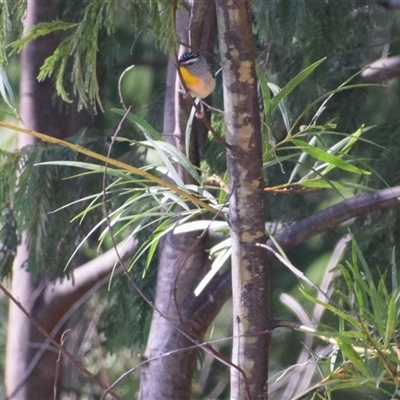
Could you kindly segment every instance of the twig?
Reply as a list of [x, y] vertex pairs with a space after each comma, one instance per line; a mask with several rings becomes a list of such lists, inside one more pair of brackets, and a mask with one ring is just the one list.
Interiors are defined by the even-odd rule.
[[[49, 334], [33, 317], [17, 299], [0, 283], [0, 289], [25, 315], [33, 324], [37, 329], [41, 333], [63, 354], [73, 362], [81, 372], [87, 376], [105, 390], [108, 390], [108, 387], [94, 375], [89, 371], [70, 353], [59, 343], [52, 337]], [[118, 400], [124, 400], [121, 398], [112, 391], [108, 391], [108, 393]]]
[[[246, 379], [245, 373], [241, 368], [234, 364], [217, 351], [210, 345], [206, 344], [203, 346], [200, 339], [193, 337], [193, 333], [189, 333], [161, 311], [148, 299], [132, 277], [131, 276], [125, 266], [119, 254], [109, 216], [106, 193], [106, 174], [108, 166], [106, 162], [103, 175], [103, 207], [105, 211], [106, 219], [106, 223], [110, 233], [111, 240], [117, 256], [118, 262], [124, 270], [125, 274], [133, 288], [134, 288], [149, 306], [162, 317], [172, 324], [178, 331], [195, 344], [194, 348], [198, 347], [198, 346], [204, 347], [204, 350], [212, 355], [221, 362], [229, 367], [235, 368], [242, 374], [247, 388], [248, 388], [247, 377]], [[108, 150], [108, 159], [111, 152], [114, 141], [120, 130], [123, 122], [130, 112], [130, 106], [126, 111], [115, 132]], [[221, 212], [218, 210], [217, 215]], [[190, 328], [188, 332], [192, 332]]]
[[[224, 341], [231, 340], [238, 336], [225, 336], [225, 337], [197, 344], [183, 348], [172, 350], [158, 355], [148, 359], [146, 359], [134, 367], [133, 367], [121, 375], [108, 389], [99, 400], [104, 400], [106, 395], [109, 393], [108, 390], [114, 389], [117, 385], [131, 373], [149, 363], [158, 359], [182, 352], [194, 350], [194, 349], [198, 348], [202, 349], [213, 344], [219, 343]], [[249, 336], [249, 337], [261, 334], [267, 334], [271, 332], [267, 330], [259, 333], [250, 333], [242, 336]], [[297, 323], [293, 322], [293, 326], [298, 327]], [[231, 365], [224, 364], [228, 367]], [[240, 368], [239, 367], [239, 372], [242, 372]], [[288, 324], [284, 326], [289, 326]]]
[[344, 311], [344, 309], [337, 304], [317, 285], [308, 278], [303, 272], [298, 269], [286, 259], [283, 257], [276, 251], [271, 247], [265, 244], [261, 243], [254, 243], [254, 246], [264, 248], [271, 252], [280, 261], [292, 272], [298, 277], [305, 282], [310, 286], [318, 291], [327, 301], [327, 302]]
[[[54, 382], [53, 396], [53, 400], [57, 400], [57, 383], [60, 370], [61, 359], [62, 353], [60, 350], [58, 356], [56, 363], [56, 368]], [[60, 342], [63, 347], [63, 345], [65, 340], [65, 336], [70, 330], [69, 328], [68, 330], [64, 331], [61, 337]]]

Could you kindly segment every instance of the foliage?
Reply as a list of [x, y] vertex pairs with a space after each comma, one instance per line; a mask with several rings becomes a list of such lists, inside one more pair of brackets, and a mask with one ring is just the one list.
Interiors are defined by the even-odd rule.
[[[113, 38], [117, 22], [118, 12], [123, 12], [129, 14], [131, 22], [136, 32], [140, 31], [151, 24], [153, 30], [158, 43], [161, 47], [171, 49], [174, 41], [173, 18], [174, 2], [162, 0], [154, 1], [140, 0], [121, 2], [111, 0], [106, 2], [96, 1], [85, 1], [75, 10], [68, 9], [68, 4], [64, 10], [59, 9], [55, 21], [39, 23], [31, 28], [24, 37], [9, 44], [13, 50], [19, 53], [26, 44], [36, 39], [56, 32], [60, 34], [64, 32], [62, 40], [52, 55], [46, 59], [40, 70], [37, 80], [42, 81], [51, 76], [55, 76], [55, 86], [58, 94], [65, 102], [72, 103], [73, 99], [69, 91], [69, 86], [78, 100], [77, 108], [99, 108], [104, 112], [100, 96], [99, 75], [109, 72], [98, 69], [115, 65], [115, 50], [119, 45]], [[73, 16], [74, 23], [58, 19], [61, 15]], [[5, 36], [0, 36], [0, 44], [5, 45]], [[100, 57], [107, 57], [103, 61]], [[5, 1], [5, 7], [9, 4]], [[4, 15], [8, 14], [4, 9]], [[73, 82], [72, 86], [67, 82]], [[80, 11], [78, 16], [76, 10]]]
[[[343, 2], [329, 1], [286, 1], [269, 2], [254, 0], [254, 6], [256, 14], [255, 22], [260, 53], [260, 63], [274, 82], [281, 86], [288, 81], [296, 74], [321, 58], [326, 57], [327, 61], [312, 75], [312, 84], [304, 85], [288, 100], [290, 109], [298, 113], [306, 104], [310, 104], [318, 93], [324, 93], [337, 86], [362, 69], [372, 59], [380, 57], [381, 46], [370, 46], [379, 37], [386, 37], [389, 27], [386, 19], [380, 20], [381, 11], [374, 0], [359, 1], [355, 0]], [[346, 94], [348, 101], [337, 95], [325, 113], [325, 121], [335, 117], [341, 130], [354, 130], [365, 122], [356, 111], [367, 92], [362, 90]], [[271, 126], [272, 135], [279, 140], [283, 137], [282, 126], [279, 122]], [[354, 113], [346, 113], [347, 101], [353, 104]]]
[[[42, 166], [58, 164], [69, 168], [74, 167], [83, 168], [98, 174], [106, 173], [115, 177], [104, 191], [108, 205], [108, 217], [101, 218], [87, 234], [76, 249], [74, 254], [79, 250], [93, 232], [99, 232], [100, 243], [106, 238], [112, 225], [114, 235], [133, 236], [145, 229], [151, 231], [131, 261], [129, 269], [133, 267], [139, 258], [147, 253], [145, 272], [151, 262], [160, 239], [171, 230], [182, 233], [192, 230], [210, 229], [214, 222], [203, 220], [189, 224], [186, 222], [207, 211], [226, 213], [224, 185], [210, 191], [201, 181], [207, 182], [209, 171], [201, 176], [184, 154], [174, 147], [162, 140], [161, 135], [146, 122], [132, 113], [127, 114], [122, 110], [116, 110], [117, 113], [131, 121], [140, 128], [146, 138], [145, 142], [118, 138], [118, 142], [127, 142], [134, 146], [143, 146], [156, 152], [160, 160], [159, 164], [149, 165], [142, 169], [128, 168], [142, 176], [137, 178], [123, 170], [124, 166], [110, 159], [105, 159], [106, 162], [122, 166], [122, 170], [102, 167], [94, 164], [75, 161], [41, 162]], [[362, 187], [350, 181], [344, 183], [333, 181], [327, 176], [339, 168], [353, 175], [369, 175], [369, 171], [354, 165], [354, 159], [344, 160], [365, 130], [360, 129], [352, 135], [348, 135], [328, 148], [325, 143], [329, 142], [324, 136], [333, 134], [334, 125], [320, 126], [315, 124], [317, 112], [309, 124], [297, 133], [292, 132], [292, 127], [288, 125], [288, 137], [279, 143], [266, 145], [264, 166], [267, 170], [271, 165], [293, 160], [296, 164], [287, 182], [267, 190], [279, 190], [299, 186], [311, 188], [334, 188], [339, 194], [341, 189], [352, 187]], [[270, 96], [266, 80], [260, 75], [261, 88], [264, 96], [264, 112], [266, 123], [270, 121], [276, 109], [280, 109], [280, 115], [285, 119], [289, 112], [284, 103], [286, 98], [320, 63], [319, 61], [302, 72], [281, 90], [274, 84], [275, 96]], [[40, 248], [41, 240], [44, 235], [44, 222], [50, 209], [47, 197], [42, 195], [43, 204], [35, 204], [35, 210], [43, 210], [40, 216], [25, 224], [38, 242], [30, 248]], [[230, 254], [229, 241], [215, 245], [210, 254], [216, 257], [212, 271], [206, 277], [200, 288], [204, 286], [222, 267]], [[103, 206], [103, 196], [101, 192], [85, 197], [81, 200], [90, 204], [73, 218], [82, 222], [94, 211], [98, 212]], [[186, 169], [196, 181], [198, 185], [185, 185], [176, 170], [176, 163]], [[324, 103], [342, 89], [353, 89], [357, 86], [343, 86], [323, 96], [311, 104]], [[158, 185], [163, 181], [156, 177], [160, 172], [168, 177], [175, 185], [164, 183], [162, 187]], [[52, 183], [44, 181], [39, 187], [54, 187]], [[196, 208], [190, 207], [187, 203], [187, 199], [197, 204]], [[283, 157], [277, 156], [283, 149], [288, 154]], [[44, 180], [52, 174], [41, 174], [40, 178]], [[74, 207], [80, 202], [72, 200], [70, 204]], [[217, 229], [227, 228], [226, 224]]]
[[[377, 282], [373, 277], [372, 272], [354, 239], [352, 245], [352, 261], [338, 267], [345, 282], [344, 289], [337, 292], [338, 303], [329, 303], [318, 300], [303, 291], [305, 298], [320, 305], [337, 317], [337, 328], [333, 330], [321, 325], [314, 334], [318, 337], [333, 344], [333, 349], [325, 359], [319, 359], [322, 380], [307, 390], [307, 394], [324, 390], [328, 399], [334, 390], [357, 387], [366, 384], [370, 389], [380, 391], [395, 398], [398, 393], [399, 382], [398, 373], [399, 363], [398, 343], [400, 287], [400, 280], [395, 261], [392, 265], [390, 275], [385, 271]], [[302, 393], [294, 398], [299, 399], [306, 395]], [[313, 398], [321, 398], [316, 393]]]
[[[48, 279], [54, 279], [70, 273], [70, 269], [66, 269], [67, 261], [81, 239], [87, 235], [89, 231], [93, 232], [94, 221], [98, 221], [103, 213], [102, 209], [98, 208], [85, 220], [78, 223], [71, 223], [72, 216], [78, 213], [81, 207], [85, 208], [90, 202], [91, 197], [101, 189], [103, 180], [101, 176], [92, 174], [78, 175], [73, 179], [74, 169], [66, 167], [60, 168], [53, 166], [40, 166], [49, 161], [55, 159], [76, 160], [78, 155], [61, 146], [47, 145], [38, 145], [8, 153], [3, 153], [1, 165], [2, 174], [0, 180], [1, 185], [0, 196], [1, 204], [6, 205], [3, 212], [2, 239], [9, 256], [15, 253], [15, 249], [22, 231], [27, 230], [29, 239], [28, 244], [30, 255], [28, 268], [34, 279], [45, 274]], [[12, 260], [8, 256], [6, 264], [2, 266], [2, 274], [7, 275], [10, 271]], [[69, 209], [64, 208], [67, 203], [73, 203]], [[77, 198], [82, 200], [76, 203]], [[97, 142], [96, 147], [100, 148]]]
[[20, 36], [22, 31], [22, 22], [24, 13], [25, 13], [27, 2], [26, 0], [3, 0], [0, 4], [0, 69], [3, 70], [7, 63], [7, 56], [5, 48], [5, 44], [6, 44], [10, 34], [13, 33], [17, 35], [15, 36]]
[[[322, 2], [296, 1], [254, 1], [255, 25], [261, 64], [258, 70], [260, 94], [262, 100], [264, 172], [267, 180], [268, 222], [292, 221], [321, 208], [324, 200], [331, 202], [355, 192], [399, 183], [398, 122], [391, 106], [379, 115], [387, 125], [372, 129], [365, 127], [376, 123], [378, 103], [366, 101], [377, 93], [361, 83], [357, 73], [363, 65], [379, 54], [376, 48], [367, 48], [373, 36], [387, 32], [385, 26], [377, 22], [373, 1]], [[224, 150], [211, 138], [201, 170], [196, 169], [183, 154], [164, 141], [158, 131], [133, 113], [117, 110], [115, 114], [130, 121], [141, 133], [141, 137], [118, 138], [117, 144], [141, 151], [124, 151], [136, 166], [126, 165], [113, 154], [107, 159], [104, 139], [94, 138], [102, 147], [97, 153], [99, 161], [109, 163], [107, 168], [93, 161], [92, 154], [76, 153], [55, 145], [44, 145], [0, 155], [0, 202], [3, 206], [0, 236], [2, 247], [1, 270], [3, 275], [8, 274], [22, 228], [29, 230], [31, 259], [28, 267], [36, 279], [44, 275], [52, 279], [61, 276], [72, 252], [109, 244], [110, 227], [118, 238], [140, 234], [141, 246], [130, 265], [131, 273], [151, 292], [158, 244], [166, 233], [173, 231], [177, 234], [208, 230], [219, 238], [209, 246], [214, 265], [196, 293], [204, 289], [226, 264], [230, 254], [230, 246], [226, 223], [223, 219], [227, 204]], [[319, 362], [324, 378], [308, 392], [323, 388], [329, 397], [333, 390], [365, 384], [394, 395], [398, 377], [393, 372], [399, 363], [393, 345], [397, 330], [398, 282], [387, 288], [388, 275], [383, 273], [376, 284], [375, 276], [361, 254], [381, 259], [398, 233], [395, 226], [399, 216], [394, 213], [387, 217], [393, 224], [383, 246], [378, 249], [370, 232], [388, 228], [381, 215], [357, 222], [359, 245], [353, 244], [353, 260], [340, 268], [346, 286], [339, 293], [339, 307], [319, 301], [338, 321], [339, 329], [320, 327], [317, 336], [334, 340], [335, 351]], [[102, 79], [115, 64], [118, 45], [114, 37], [117, 24], [129, 20], [137, 34], [144, 29], [152, 29], [157, 46], [169, 51], [174, 48], [173, 1], [85, 1], [78, 2], [60, 2], [57, 20], [35, 26], [25, 38], [13, 42], [11, 48], [18, 52], [31, 40], [54, 32], [63, 39], [56, 51], [43, 65], [39, 78], [53, 77], [59, 95], [67, 102], [78, 97], [78, 108], [103, 109]], [[115, 340], [107, 343], [113, 352], [123, 340], [130, 345], [140, 342], [144, 331], [137, 328], [137, 337], [129, 334], [134, 321], [143, 328], [148, 317], [143, 306], [125, 281], [117, 280], [112, 285], [113, 298], [100, 325]], [[8, 1], [0, 3], [2, 23], [0, 43], [5, 43], [10, 30], [22, 15], [24, 2]], [[178, 163], [195, 179], [196, 185], [185, 185], [177, 172]], [[6, 78], [0, 91], [8, 106], [16, 110]], [[157, 155], [155, 163], [143, 166], [138, 154]], [[213, 128], [223, 136], [225, 130], [221, 119], [213, 115]], [[109, 222], [103, 210], [103, 193], [107, 200]], [[90, 148], [90, 141], [79, 142], [80, 150]], [[309, 262], [311, 257], [308, 249], [301, 262]], [[316, 193], [314, 202], [301, 196]], [[2, 50], [0, 62], [6, 63], [6, 52]], [[391, 275], [398, 276], [394, 262]], [[382, 97], [389, 92], [379, 89]]]

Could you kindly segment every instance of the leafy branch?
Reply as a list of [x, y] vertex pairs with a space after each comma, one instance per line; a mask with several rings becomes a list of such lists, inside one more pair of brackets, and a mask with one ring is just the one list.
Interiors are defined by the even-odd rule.
[[[328, 393], [334, 390], [359, 386], [360, 382], [370, 387], [388, 393], [383, 384], [393, 387], [396, 394], [400, 384], [397, 371], [400, 365], [397, 334], [399, 326], [399, 309], [400, 297], [398, 276], [395, 263], [392, 264], [392, 277], [396, 276], [395, 281], [388, 285], [386, 271], [376, 283], [372, 273], [357, 244], [353, 238], [352, 247], [352, 262], [347, 262], [339, 267], [346, 286], [346, 291], [338, 291], [339, 298], [346, 309], [336, 307], [332, 304], [319, 300], [302, 290], [303, 295], [311, 302], [322, 305], [325, 309], [337, 316], [339, 329], [335, 331], [322, 329], [314, 330], [302, 327], [300, 330], [306, 331], [334, 345], [333, 350], [324, 364], [326, 371], [322, 381], [295, 397], [295, 399], [300, 399], [313, 392], [324, 387]], [[337, 358], [337, 351], [341, 352], [343, 358]], [[377, 359], [377, 364], [372, 363], [370, 359]]]
[[11, 124], [0, 121], [0, 126], [12, 130], [27, 134], [46, 142], [66, 147], [73, 151], [90, 157], [131, 173], [138, 175], [165, 188], [166, 188], [179, 195], [206, 211], [212, 212], [214, 214], [219, 212], [218, 210], [202, 200], [196, 195], [192, 194], [187, 191], [156, 176], [151, 174], [144, 170], [114, 159], [102, 155], [78, 145], [41, 133]]

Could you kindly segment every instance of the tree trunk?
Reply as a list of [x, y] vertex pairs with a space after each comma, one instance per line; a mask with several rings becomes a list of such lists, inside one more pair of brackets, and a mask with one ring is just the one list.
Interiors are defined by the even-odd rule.
[[233, 309], [233, 330], [234, 334], [232, 362], [241, 368], [242, 372], [231, 367], [231, 399], [267, 399], [269, 336], [266, 332], [269, 318], [269, 289], [267, 255], [264, 250], [254, 246], [255, 242], [265, 243], [263, 191], [264, 186], [262, 165], [260, 117], [253, 45], [250, 0], [216, 0], [219, 43], [223, 82], [226, 132], [226, 140], [232, 148], [227, 150], [230, 197], [229, 218], [232, 243], [232, 287]]
[[[51, 399], [56, 382], [54, 373], [57, 353], [46, 352], [46, 359], [42, 358], [41, 366], [37, 365], [37, 374], [33, 375], [23, 383], [21, 379], [28, 367], [32, 354], [32, 345], [37, 343], [36, 331], [24, 315], [14, 304], [10, 301], [9, 326], [7, 341], [6, 370], [6, 393], [9, 399], [22, 400], [36, 398]], [[52, 103], [53, 86], [50, 80], [39, 83], [37, 77], [40, 68], [45, 58], [51, 54], [56, 49], [57, 41], [54, 35], [48, 35], [26, 45], [22, 51], [21, 59], [20, 115], [24, 124], [31, 129], [51, 134], [58, 137], [66, 137], [65, 124], [60, 124], [57, 111]], [[37, 289], [31, 280], [30, 274], [24, 268], [29, 256], [26, 241], [26, 237], [24, 233], [13, 267], [12, 292], [28, 310], [33, 311], [35, 301], [37, 297]], [[25, 23], [26, 30], [39, 22], [51, 20], [54, 3], [50, 1], [45, 2], [37, 0], [28, 1], [27, 13]], [[34, 139], [25, 135], [21, 135], [19, 141], [20, 148], [34, 143]]]
[[[145, 355], [148, 360], [172, 350], [193, 346], [194, 341], [201, 341], [208, 327], [228, 297], [230, 292], [221, 291], [222, 295], [209, 303], [202, 309], [193, 293], [196, 285], [208, 270], [210, 264], [206, 250], [207, 241], [203, 238], [199, 241], [197, 233], [176, 236], [171, 232], [161, 244], [155, 307], [163, 313], [154, 312]], [[174, 399], [186, 400], [190, 398], [191, 384], [197, 354], [197, 350], [191, 349], [163, 357], [156, 358], [142, 368], [142, 372], [139, 398], [143, 400]], [[186, 2], [191, 7], [191, 11], [181, 8], [177, 9], [177, 34], [181, 43], [189, 43], [191, 51], [202, 51], [206, 56], [212, 53], [214, 43], [215, 21], [215, 10], [213, 1], [196, 0]], [[168, 70], [164, 125], [164, 138], [184, 152], [185, 146], [185, 129], [190, 110], [187, 103], [179, 93], [179, 81], [173, 59], [171, 59]], [[190, 146], [190, 161], [198, 166], [200, 161], [207, 132], [201, 121], [194, 121]], [[186, 183], [192, 183], [192, 178], [182, 168], [179, 172]], [[187, 47], [181, 46], [180, 53], [187, 51]]]
[[[27, 244], [27, 235], [25, 231], [14, 261], [12, 279], [12, 294], [41, 326], [58, 341], [60, 341], [67, 311], [82, 297], [108, 282], [105, 278], [113, 269], [117, 258], [114, 249], [101, 255], [97, 258], [74, 270], [72, 279], [66, 279], [50, 282], [43, 278], [38, 282], [33, 282], [26, 268], [29, 263], [29, 252]], [[44, 337], [13, 302], [10, 301], [6, 356], [5, 391], [8, 400], [52, 400], [56, 389], [58, 399], [60, 392], [62, 374], [56, 372], [58, 352], [46, 342]], [[28, 128], [60, 138], [66, 138], [69, 133], [69, 123], [66, 113], [60, 113], [53, 96], [54, 86], [52, 80], [37, 81], [39, 70], [45, 59], [54, 52], [58, 43], [57, 36], [47, 35], [27, 44], [23, 49], [21, 56], [20, 115], [23, 122]], [[54, 16], [54, 1], [30, 0], [28, 4], [25, 26], [26, 30], [40, 22], [53, 20]], [[19, 148], [32, 145], [36, 142], [33, 137], [21, 134], [19, 138]], [[121, 257], [131, 251], [136, 242], [119, 247]]]

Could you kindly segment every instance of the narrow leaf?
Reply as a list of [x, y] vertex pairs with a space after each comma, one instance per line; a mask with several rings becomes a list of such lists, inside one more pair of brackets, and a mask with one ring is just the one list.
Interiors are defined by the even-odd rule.
[[[176, 147], [171, 144], [164, 141], [154, 141], [162, 150], [170, 154], [174, 158], [175, 158], [178, 163], [189, 172], [192, 177], [200, 184], [201, 183], [201, 179], [195, 167], [185, 155]], [[141, 142], [147, 145], [149, 143]]]
[[[289, 108], [286, 105], [284, 97], [283, 96], [277, 104], [279, 108], [284, 121], [285, 127], [288, 133], [290, 132], [291, 116]], [[282, 91], [280, 87], [275, 84], [268, 82], [268, 85], [275, 97], [272, 99], [274, 99], [280, 95], [278, 94], [282, 92]], [[273, 110], [272, 104], [271, 107], [271, 114]]]
[[[144, 130], [156, 140], [162, 141], [163, 139], [159, 132], [158, 132], [148, 123], [145, 120], [138, 116], [132, 113], [127, 114], [127, 119], [133, 122], [139, 126], [143, 132], [143, 130]], [[122, 109], [112, 109], [113, 112], [119, 115], [124, 117], [126, 115], [126, 111]]]
[[312, 64], [308, 67], [302, 71], [296, 76], [283, 88], [279, 91], [271, 101], [271, 112], [273, 112], [281, 100], [288, 96], [289, 93], [291, 92], [306, 78], [324, 61], [325, 61], [326, 57], [325, 57]]
[[4, 101], [7, 105], [13, 112], [14, 116], [18, 117], [17, 106], [17, 102], [16, 97], [9, 80], [6, 72], [4, 69], [0, 68], [0, 94]]
[[292, 139], [292, 142], [297, 146], [304, 150], [307, 153], [313, 157], [321, 161], [329, 163], [339, 168], [353, 173], [366, 175], [370, 175], [370, 171], [363, 170], [355, 166], [344, 161], [340, 158], [331, 154], [329, 154], [325, 151], [321, 149], [311, 146], [306, 142], [296, 139]]
[[143, 128], [142, 130], [145, 135], [147, 139], [152, 145], [162, 160], [167, 169], [170, 176], [179, 187], [183, 188], [186, 186], [185, 185], [183, 181], [173, 165], [172, 164], [165, 153], [158, 144], [158, 142], [152, 139], [151, 135]]
[[[195, 107], [192, 107], [186, 126], [185, 133], [185, 147], [186, 157], [189, 158], [190, 140], [191, 133], [192, 131], [193, 121], [196, 111]], [[197, 99], [195, 101], [197, 105], [199, 103], [200, 99]]]
[[370, 377], [370, 373], [366, 367], [363, 360], [360, 356], [353, 348], [350, 344], [345, 342], [342, 338], [338, 338], [336, 339], [340, 349], [345, 357], [352, 362], [355, 367], [366, 377]]

